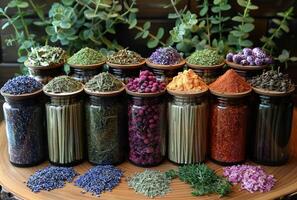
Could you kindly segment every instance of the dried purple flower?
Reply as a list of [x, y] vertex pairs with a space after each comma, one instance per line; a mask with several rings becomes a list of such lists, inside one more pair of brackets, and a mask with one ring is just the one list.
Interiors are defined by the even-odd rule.
[[154, 52], [153, 52], [149, 58], [149, 61], [155, 64], [168, 65], [172, 65], [180, 63], [182, 59], [182, 57], [177, 51], [177, 50], [171, 47], [162, 47], [164, 48], [159, 48]]
[[245, 60], [241, 60], [240, 64], [243, 65], [248, 65], [250, 63], [248, 61], [244, 59]]
[[226, 56], [227, 61], [232, 62], [233, 60], [233, 58], [234, 54], [232, 53], [228, 53]]
[[255, 61], [255, 65], [260, 66], [264, 64], [264, 60], [260, 58], [256, 58]]
[[240, 64], [241, 60], [243, 60], [243, 56], [241, 55], [236, 54], [236, 55], [233, 56], [233, 62], [239, 64]]
[[266, 54], [261, 48], [257, 47], [253, 49], [253, 55], [257, 57], [258, 58], [264, 59], [264, 58], [268, 56]]
[[227, 177], [230, 182], [234, 184], [241, 183], [241, 188], [247, 190], [252, 193], [258, 191], [262, 192], [266, 192], [270, 191], [275, 184], [276, 181], [273, 175], [269, 175], [265, 173], [265, 172], [260, 166], [240, 165], [235, 165], [237, 166], [225, 167], [224, 170], [224, 176]]
[[1, 89], [2, 92], [14, 95], [19, 95], [23, 94], [32, 93], [36, 91], [41, 89], [43, 85], [39, 82], [37, 81], [33, 78], [28, 76], [18, 76], [16, 77], [11, 79], [7, 81]]
[[253, 55], [253, 53], [252, 49], [248, 48], [244, 48], [242, 52], [243, 52], [243, 53], [246, 57], [252, 55]]

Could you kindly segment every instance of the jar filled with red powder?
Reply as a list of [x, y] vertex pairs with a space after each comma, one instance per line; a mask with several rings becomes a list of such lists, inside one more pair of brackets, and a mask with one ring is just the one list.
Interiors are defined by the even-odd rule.
[[215, 96], [213, 99], [210, 109], [210, 137], [211, 141], [210, 146], [211, 154], [211, 158], [221, 164], [232, 164], [244, 162], [246, 157], [246, 143], [247, 123], [249, 110], [246, 97], [240, 98], [231, 98]]
[[165, 138], [166, 134], [166, 114], [165, 107], [164, 96], [161, 92], [158, 96], [131, 96], [129, 99], [128, 105], [129, 147], [130, 147], [129, 154], [129, 160], [133, 163], [140, 166], [154, 166], [160, 164], [163, 160], [165, 156], [166, 146], [166, 142]]
[[234, 164], [244, 162], [246, 157], [246, 137], [248, 124], [249, 110], [248, 101], [251, 90], [251, 86], [241, 76], [231, 69], [221, 76], [209, 86], [210, 91], [213, 95], [210, 110], [210, 155], [213, 160], [224, 165]]

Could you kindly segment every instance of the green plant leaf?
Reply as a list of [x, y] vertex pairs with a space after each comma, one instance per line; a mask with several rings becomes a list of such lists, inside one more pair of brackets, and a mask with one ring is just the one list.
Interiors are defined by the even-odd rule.
[[255, 26], [253, 24], [247, 23], [241, 26], [243, 32], [248, 33], [252, 31], [253, 29], [254, 31]]
[[18, 3], [16, 0], [14, 0], [10, 1], [7, 5], [7, 7], [12, 8], [13, 8], [17, 7]]
[[211, 8], [211, 11], [214, 13], [219, 13], [221, 10], [219, 6], [215, 6]]
[[27, 60], [27, 56], [22, 56], [18, 58], [17, 60], [18, 61], [16, 62], [23, 63]]
[[176, 13], [169, 13], [168, 15], [168, 19], [175, 19], [179, 17]]
[[275, 24], [280, 25], [281, 23], [281, 21], [280, 20], [275, 18], [276, 19], [272, 19], [272, 20]]
[[134, 28], [137, 24], [136, 14], [134, 13], [130, 13], [129, 16], [128, 20], [129, 24], [129, 29], [130, 29]]
[[18, 2], [17, 7], [20, 8], [28, 8], [29, 6], [28, 2]]
[[150, 21], [146, 21], [143, 26], [143, 29], [146, 30], [150, 28], [151, 26], [151, 22]]
[[255, 5], [251, 5], [251, 4], [247, 6], [248, 9], [253, 10], [257, 10], [259, 7]]
[[147, 30], [143, 32], [142, 37], [144, 39], [148, 37], [149, 33], [149, 30], [148, 32]]
[[161, 39], [163, 37], [164, 33], [165, 32], [163, 27], [160, 27], [157, 32], [156, 38], [157, 37], [159, 39]]
[[2, 30], [6, 29], [10, 24], [10, 22], [8, 21], [4, 23], [1, 28], [2, 28]]
[[226, 11], [231, 9], [231, 6], [228, 4], [223, 4], [225, 5], [220, 5], [220, 8], [222, 11]]
[[280, 27], [280, 28], [286, 32], [287, 34], [289, 32], [289, 28], [288, 25], [287, 25], [283, 23], [282, 23]]
[[140, 10], [137, 8], [132, 8], [131, 7], [130, 12], [135, 13], [136, 13]]
[[240, 37], [244, 36], [245, 33], [235, 30], [234, 30], [230, 32], [232, 33], [230, 34], [232, 34], [236, 37]]
[[71, 23], [67, 21], [61, 21], [60, 23], [60, 27], [64, 29], [67, 29], [71, 28]]
[[250, 47], [254, 44], [249, 40], [243, 40], [239, 42], [239, 45], [245, 47]]
[[245, 0], [237, 0], [238, 5], [240, 5], [242, 7], [246, 7], [247, 5], [247, 1]]
[[159, 40], [150, 39], [147, 43], [148, 48], [154, 48], [159, 44]]
[[199, 11], [200, 16], [205, 16], [207, 14], [208, 10], [208, 6], [204, 6], [200, 11], [200, 13]]
[[216, 5], [220, 4], [222, 1], [223, 0], [215, 0], [212, 2]]
[[49, 35], [54, 35], [55, 33], [55, 28], [52, 26], [47, 26], [45, 29], [46, 33]]
[[84, 16], [88, 19], [92, 19], [96, 17], [96, 15], [94, 11], [92, 10], [88, 10], [90, 9], [84, 11]]
[[84, 30], [83, 33], [84, 38], [88, 39], [94, 36], [94, 34], [92, 30], [90, 29], [86, 29], [88, 30]]
[[297, 57], [290, 57], [290, 61], [295, 62], [297, 61]]
[[141, 37], [142, 37], [143, 32], [138, 32], [134, 38], [137, 39]]
[[75, 0], [62, 0], [62, 2], [64, 5], [71, 6]]

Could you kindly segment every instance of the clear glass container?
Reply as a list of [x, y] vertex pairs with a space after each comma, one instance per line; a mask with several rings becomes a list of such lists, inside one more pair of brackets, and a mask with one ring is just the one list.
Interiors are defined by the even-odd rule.
[[105, 97], [95, 96], [89, 96], [89, 99], [85, 106], [86, 126], [87, 135], [88, 153], [88, 159], [90, 163], [95, 164], [111, 164], [115, 165], [123, 162], [125, 158], [125, 152], [127, 144], [126, 115], [126, 105], [124, 102], [124, 94], [120, 94], [116, 96]]
[[189, 69], [191, 69], [198, 75], [203, 79], [206, 84], [210, 84], [215, 81], [218, 77], [222, 75], [223, 71], [223, 69], [222, 67], [216, 68], [210, 68], [212, 67], [206, 68], [208, 67], [197, 69], [198, 68], [193, 68], [189, 67]]
[[47, 156], [46, 140], [45, 127], [44, 102], [40, 91], [39, 96], [27, 96], [27, 98], [21, 99], [6, 98], [5, 97], [6, 101], [3, 105], [3, 107], [6, 125], [6, 133], [8, 141], [8, 145], [9, 159], [12, 164], [19, 167], [28, 167], [33, 166], [39, 164], [45, 160]]
[[172, 96], [170, 101], [168, 104], [168, 126], [169, 130], [168, 139], [168, 159], [173, 162], [179, 164], [190, 164], [199, 163], [204, 161], [206, 157], [207, 143], [207, 136], [208, 114], [208, 104], [207, 97], [204, 95], [199, 97], [191, 96]]
[[84, 156], [84, 150], [83, 120], [83, 102], [80, 95], [76, 94], [77, 95], [65, 96], [50, 96], [50, 102], [46, 104], [47, 130], [48, 141], [49, 159], [50, 162], [55, 165], [69, 166], [74, 165], [79, 163], [83, 160]]
[[210, 155], [212, 160], [220, 164], [224, 165], [228, 165], [240, 163], [244, 162], [246, 158], [246, 141], [247, 127], [249, 115], [249, 109], [248, 104], [247, 97], [235, 98], [230, 98], [214, 96], [210, 108]]
[[79, 81], [83, 83], [84, 84], [94, 77], [96, 75], [97, 75], [101, 72], [101, 68], [87, 69], [76, 68], [70, 67], [70, 76], [74, 78], [74, 79]]
[[140, 68], [132, 69], [128, 69], [114, 68], [110, 66], [109, 67], [109, 73], [113, 74], [115, 77], [125, 83], [125, 84], [128, 83], [129, 79], [132, 78], [138, 77], [142, 66], [138, 67]]
[[56, 77], [58, 76], [65, 75], [64, 66], [63, 62], [62, 64], [58, 64], [53, 66], [47, 67], [28, 67], [28, 70], [31, 77], [45, 85], [46, 84], [51, 80]]
[[183, 67], [176, 69], [171, 69], [167, 70], [161, 69], [151, 68], [152, 72], [156, 75], [157, 80], [164, 82], [167, 84], [172, 81], [173, 77], [177, 76], [179, 72], [182, 72], [183, 71]]
[[292, 100], [290, 94], [283, 96], [270, 96], [260, 94], [262, 95], [257, 95], [255, 110], [254, 115], [255, 125], [255, 129], [253, 133], [251, 144], [252, 156], [252, 160], [259, 163], [269, 165], [280, 165], [285, 164], [288, 159], [288, 146], [291, 133], [292, 118], [293, 112], [293, 105]]
[[129, 153], [129, 160], [133, 163], [140, 166], [154, 166], [160, 164], [163, 160], [165, 156], [166, 150], [166, 131], [167, 127], [166, 120], [166, 106], [164, 100], [164, 95], [156, 97], [144, 97], [134, 96], [130, 97], [129, 101], [128, 110], [128, 123], [129, 145], [130, 148]]

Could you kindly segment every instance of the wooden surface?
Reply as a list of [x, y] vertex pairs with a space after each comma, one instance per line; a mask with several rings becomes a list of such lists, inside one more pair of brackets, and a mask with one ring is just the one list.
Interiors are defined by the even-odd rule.
[[[142, 200], [149, 199], [139, 194], [135, 194], [134, 190], [128, 188], [125, 178], [135, 172], [145, 170], [142, 168], [137, 167], [127, 162], [119, 166], [124, 172], [125, 177], [122, 180], [119, 186], [115, 188], [112, 192], [103, 193], [100, 198], [92, 196], [89, 194], [81, 194], [81, 189], [76, 187], [71, 183], [67, 183], [65, 187], [61, 189], [57, 189], [50, 192], [45, 191], [38, 193], [33, 193], [27, 188], [25, 183], [29, 176], [36, 170], [49, 165], [45, 163], [36, 167], [28, 168], [16, 168], [11, 165], [8, 160], [7, 147], [5, 133], [5, 124], [1, 122], [0, 127], [0, 184], [8, 191], [22, 199], [31, 200], [51, 200], [55, 199], [64, 200], [73, 200], [77, 199], [82, 200], [86, 199], [109, 200], [134, 200], [132, 199]], [[244, 200], [246, 199], [253, 200], [265, 200], [272, 199], [297, 191], [297, 160], [293, 160], [291, 159], [288, 164], [282, 167], [264, 167], [268, 173], [273, 173], [278, 180], [276, 185], [271, 192], [265, 193], [261, 193], [257, 192], [253, 194], [245, 191], [240, 191], [238, 186], [233, 186], [233, 192], [228, 196], [220, 199]], [[191, 190], [188, 184], [184, 184], [178, 180], [174, 180], [171, 185], [172, 192], [170, 192], [164, 197], [155, 199], [187, 200], [219, 199], [217, 195], [213, 195], [200, 197], [195, 197], [191, 196]], [[159, 167], [155, 167], [152, 169], [158, 169], [164, 171], [172, 168], [176, 168], [176, 166], [168, 162], [166, 162]], [[81, 174], [91, 167], [89, 163], [84, 163], [74, 168]], [[208, 162], [211, 168], [215, 169], [218, 173], [222, 173], [222, 168], [212, 163]]]

